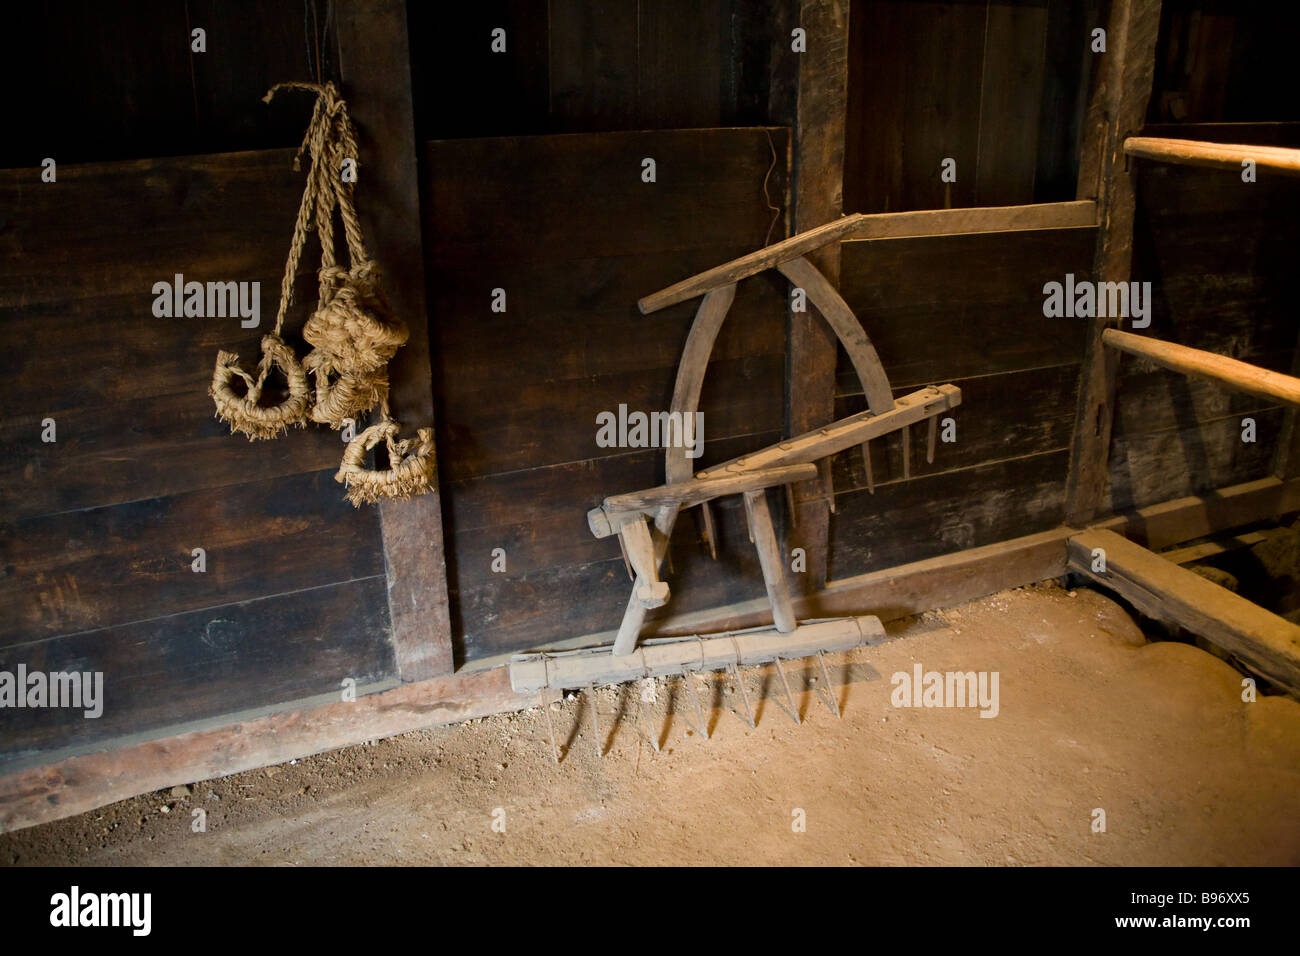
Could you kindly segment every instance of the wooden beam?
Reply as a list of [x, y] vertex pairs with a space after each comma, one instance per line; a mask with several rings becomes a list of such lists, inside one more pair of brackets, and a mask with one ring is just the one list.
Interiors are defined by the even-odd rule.
[[1234, 390], [1294, 405], [1300, 404], [1300, 379], [1268, 370], [1218, 354], [1157, 339], [1107, 328], [1102, 335], [1102, 341], [1108, 347], [1146, 359], [1165, 368], [1187, 375], [1212, 381]]
[[1273, 520], [1300, 510], [1300, 480], [1281, 480], [1275, 477], [1267, 477], [1221, 489], [1148, 506], [1093, 523], [1092, 528], [1116, 531], [1154, 551], [1159, 551], [1187, 541], [1232, 530], [1263, 520]]
[[1129, 156], [1175, 164], [1232, 170], [1241, 173], [1244, 160], [1253, 160], [1257, 166], [1272, 169], [1289, 176], [1300, 176], [1300, 149], [1152, 137], [1130, 137], [1125, 140], [1124, 151]]
[[[1122, 142], [1142, 127], [1152, 86], [1155, 47], [1160, 23], [1160, 0], [1113, 0], [1107, 29], [1108, 47], [1101, 65], [1102, 74], [1094, 87], [1081, 155], [1079, 191], [1082, 199], [1090, 193], [1099, 202], [1098, 241], [1093, 272], [1096, 281], [1128, 282], [1131, 272], [1135, 194], [1133, 170], [1128, 170]], [[1085, 345], [1066, 489], [1065, 520], [1078, 527], [1095, 519], [1103, 501], [1109, 473], [1109, 449], [1114, 410], [1116, 357], [1102, 345], [1101, 336], [1112, 320], [1103, 316], [1090, 321]]]
[[[406, 318], [411, 335], [389, 366], [392, 412], [409, 434], [433, 424], [433, 402], [414, 123], [411, 94], [406, 6], [402, 0], [339, 0], [335, 14], [343, 92], [356, 123], [362, 150], [358, 163], [357, 205], [371, 248], [385, 275], [385, 291], [396, 313]], [[452, 672], [454, 660], [439, 489], [435, 483], [431, 491], [406, 501], [388, 500], [378, 505], [384, 543], [390, 616], [397, 664], [402, 681], [417, 681]]]
[[1175, 564], [1182, 565], [1189, 564], [1222, 554], [1243, 549], [1265, 541], [1269, 536], [1263, 532], [1250, 532], [1237, 535], [1216, 538], [1196, 544], [1168, 551], [1159, 552], [1160, 557]]
[[1300, 695], [1300, 627], [1193, 572], [1179, 566], [1111, 531], [1087, 530], [1069, 538], [1070, 568], [1121, 595], [1147, 616], [1181, 626], [1232, 653], [1252, 670], [1295, 695]]
[[868, 410], [839, 420], [826, 426], [713, 466], [697, 473], [696, 477], [713, 481], [727, 474], [744, 474], [796, 463], [816, 461], [936, 415], [961, 404], [961, 390], [956, 386], [946, 384], [924, 388], [898, 398], [890, 411], [877, 415]]
[[869, 214], [854, 214], [834, 220], [688, 278], [639, 300], [638, 307], [644, 315], [703, 294], [722, 285], [733, 283], [813, 252], [836, 241], [882, 240], [1049, 229], [1093, 227], [1097, 225], [1097, 202], [1087, 199], [1051, 203], [993, 207], [980, 207]]

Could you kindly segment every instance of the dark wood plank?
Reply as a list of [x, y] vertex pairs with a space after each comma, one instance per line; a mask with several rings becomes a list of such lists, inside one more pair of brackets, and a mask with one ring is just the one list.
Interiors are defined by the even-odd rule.
[[839, 496], [831, 525], [832, 580], [997, 542], [1048, 529], [1061, 522], [1065, 451], [1053, 451], [1022, 458], [1005, 460], [878, 487], [874, 496], [861, 489]]
[[[303, 183], [303, 175], [292, 171], [292, 149], [109, 163], [59, 166], [57, 183], [43, 183], [27, 169], [0, 171], [0, 207], [5, 209], [5, 226], [0, 236], [0, 308], [30, 308], [41, 304], [115, 295], [135, 297], [139, 314], [151, 317], [154, 282], [169, 281], [179, 271], [189, 280], [262, 280], [262, 327], [267, 330], [274, 321], [280, 279]], [[194, 324], [196, 320], [172, 319], [155, 321]]]
[[1043, 98], [1047, 31], [1049, 11], [1046, 4], [1026, 3], [989, 3], [987, 10], [980, 102], [975, 197], [976, 205], [1005, 205], [1033, 202], [1040, 140], [1040, 106]]
[[[925, 461], [927, 425], [911, 426], [910, 480], [1005, 459], [1013, 459], [1068, 447], [1073, 418], [1078, 372], [1077, 364], [962, 378], [951, 382], [962, 390], [962, 405], [949, 413], [956, 423], [956, 443], [937, 441], [934, 463]], [[876, 485], [903, 480], [901, 435], [896, 434], [871, 443], [873, 478]], [[857, 449], [834, 458], [834, 483], [838, 493], [868, 488], [863, 457]], [[862, 411], [863, 402], [859, 396], [837, 399], [837, 417]]]
[[[849, 99], [846, 209], [855, 212], [882, 212], [974, 206], [987, 3], [900, 3], [889, 0], [866, 0], [854, 5], [853, 91]], [[957, 182], [945, 183], [940, 180], [941, 162], [948, 157], [957, 162]]]
[[0, 649], [0, 668], [12, 673], [20, 662], [30, 671], [103, 673], [103, 714], [87, 720], [83, 711], [60, 708], [6, 710], [6, 732], [0, 742], [0, 768], [8, 769], [68, 753], [166, 733], [189, 722], [269, 712], [275, 706], [323, 694], [338, 700], [344, 678], [354, 679], [358, 690], [397, 677], [390, 643], [384, 578], [379, 575], [248, 602], [217, 606], [143, 622]]
[[[7, 570], [0, 580], [0, 607], [6, 620], [5, 645], [114, 626], [382, 573], [378, 520], [373, 511], [353, 509], [342, 496], [332, 470], [135, 501], [109, 507], [46, 516], [0, 525], [0, 565]], [[197, 573], [191, 570], [192, 548], [206, 549], [207, 572]]]
[[[1084, 328], [1080, 319], [1048, 319], [1043, 316], [1043, 285], [1050, 281], [1063, 282], [1069, 272], [1079, 281], [1088, 276], [1095, 231], [1089, 227], [1016, 233], [850, 242], [843, 243], [842, 294], [873, 340], [894, 388], [910, 390], [925, 384], [999, 372], [1070, 364], [1080, 360]], [[840, 363], [840, 395], [855, 392], [847, 363]]]
[[576, 131], [625, 129], [635, 124], [638, 113], [638, 4], [601, 8], [584, 0], [551, 0], [549, 4], [550, 52], [550, 111], [553, 129]]
[[1056, 201], [1076, 198], [1080, 167], [1080, 141], [1090, 80], [1094, 71], [1095, 56], [1081, 38], [1090, 37], [1091, 25], [1100, 23], [1098, 0], [1047, 0], [1048, 15], [1044, 77], [1039, 120], [1040, 132], [1037, 151], [1038, 167], [1035, 178], [1035, 202]]
[[[617, 455], [627, 450], [597, 445], [597, 416], [605, 411], [617, 416], [620, 404], [626, 404], [629, 411], [651, 412], [668, 409], [672, 391], [671, 369], [653, 369], [584, 379], [554, 381], [519, 387], [503, 406], [499, 389], [480, 391], [445, 388], [446, 410], [440, 418], [438, 445], [444, 449], [443, 469], [450, 480], [550, 464]], [[782, 356], [758, 355], [711, 363], [706, 376], [701, 408], [705, 442], [766, 430], [779, 424], [782, 409], [781, 378], [785, 364]]]
[[[168, 496], [202, 489], [236, 485], [252, 478], [269, 479], [325, 469], [336, 469], [344, 447], [340, 434], [323, 429], [303, 429], [275, 442], [247, 442], [212, 414], [212, 401], [200, 390], [192, 389], [175, 394], [157, 395], [121, 403], [15, 414], [0, 422], [0, 511], [8, 521], [124, 503], [146, 497]], [[54, 418], [57, 442], [42, 442], [43, 420]]]
[[1250, 413], [1256, 421], [1257, 442], [1242, 442], [1242, 415], [1236, 414], [1217, 419], [1194, 421], [1164, 430], [1114, 436], [1111, 448], [1107, 491], [1100, 504], [1109, 510], [1118, 511], [1152, 504], [1262, 477], [1271, 473], [1271, 456], [1282, 427], [1282, 410], [1276, 407], [1259, 409]]
[[[423, 189], [430, 261], [438, 263], [555, 261], [559, 249], [571, 260], [665, 252], [673, 250], [761, 245], [772, 219], [761, 189], [771, 167], [770, 135], [780, 160], [768, 183], [770, 196], [783, 195], [787, 131], [777, 128], [682, 130], [439, 141], [426, 144]], [[658, 178], [654, 184], [642, 182], [642, 159], [655, 158]], [[633, 302], [652, 288], [628, 296]]]
[[637, 117], [640, 128], [661, 129], [716, 126], [721, 124], [723, 6], [714, 0], [666, 0], [658, 3], [637, 4]]
[[[409, 72], [391, 66], [410, 61], [405, 3], [398, 0], [341, 3], [336, 9], [341, 70], [353, 114], [359, 117], [363, 167], [370, 171], [359, 180], [358, 197], [361, 220], [370, 237], [370, 251], [385, 268], [389, 300], [398, 314], [409, 316], [410, 338], [389, 364], [391, 412], [404, 425], [406, 437], [415, 437], [417, 429], [435, 424], [420, 212], [419, 175]], [[452, 672], [454, 664], [439, 492], [436, 485], [427, 493], [406, 501], [386, 501], [379, 504], [393, 641], [403, 681], [421, 680]]]

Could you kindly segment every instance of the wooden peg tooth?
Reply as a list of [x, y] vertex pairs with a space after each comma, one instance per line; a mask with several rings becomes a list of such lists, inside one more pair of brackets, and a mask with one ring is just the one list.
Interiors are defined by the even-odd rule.
[[904, 480], [910, 478], [910, 457], [911, 453], [910, 430], [910, 426], [905, 426], [901, 429], [902, 443], [903, 475]]
[[869, 442], [863, 442], [861, 446], [864, 466], [867, 482], [867, 486], [869, 493], [874, 495], [875, 489], [872, 462]]
[[784, 485], [788, 510], [790, 515], [790, 524], [792, 529], [797, 528], [798, 524], [798, 518], [794, 486], [790, 484]]
[[717, 543], [716, 532], [712, 514], [710, 502], [706, 501], [700, 505], [705, 539], [709, 549], [710, 555], [713, 560], [717, 560]]
[[927, 448], [926, 458], [927, 464], [932, 464], [935, 456], [937, 433], [937, 427], [938, 421], [937, 416], [931, 416], [929, 422]]

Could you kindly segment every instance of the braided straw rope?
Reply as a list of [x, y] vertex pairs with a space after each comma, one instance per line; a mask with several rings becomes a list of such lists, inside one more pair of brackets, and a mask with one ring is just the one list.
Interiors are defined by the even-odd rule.
[[[347, 487], [347, 498], [356, 506], [390, 497], [403, 499], [429, 491], [434, 482], [435, 458], [431, 428], [418, 429], [418, 439], [397, 440], [400, 426], [389, 413], [387, 363], [408, 338], [407, 325], [394, 316], [381, 290], [379, 268], [366, 252], [350, 184], [342, 179], [343, 160], [358, 158], [357, 141], [347, 108], [333, 84], [290, 82], [274, 85], [264, 99], [267, 103], [282, 89], [306, 90], [316, 95], [311, 121], [293, 164], [298, 171], [305, 152], [311, 162], [282, 279], [275, 329], [261, 340], [263, 354], [256, 379], [240, 368], [235, 353], [219, 351], [211, 389], [218, 415], [251, 439], [276, 437], [291, 425], [304, 425], [307, 419], [337, 428], [378, 406], [382, 420], [361, 432], [346, 448], [336, 479]], [[313, 348], [301, 363], [280, 336], [293, 296], [293, 287], [309, 231], [314, 228], [320, 240], [319, 301], [302, 334]], [[288, 381], [289, 397], [284, 403], [265, 407], [260, 404], [267, 376], [273, 367], [281, 370]], [[338, 208], [350, 261], [346, 270], [336, 263], [333, 215]], [[385, 444], [389, 466], [386, 470], [366, 469], [364, 459], [382, 440]], [[244, 395], [234, 392], [236, 378], [245, 382]], [[306, 376], [315, 377], [314, 399]]]

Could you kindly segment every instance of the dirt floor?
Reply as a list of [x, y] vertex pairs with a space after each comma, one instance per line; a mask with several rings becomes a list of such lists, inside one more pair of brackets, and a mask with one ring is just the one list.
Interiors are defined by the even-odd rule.
[[[881, 645], [827, 658], [844, 716], [831, 714], [815, 662], [786, 664], [803, 724], [793, 723], [774, 669], [753, 667], [743, 674], [758, 726], [750, 730], [729, 677], [699, 678], [712, 739], [694, 731], [691, 703], [678, 680], [657, 682], [650, 717], [663, 749], [657, 754], [638, 730], [636, 687], [597, 692], [604, 759], [598, 757], [585, 693], [552, 705], [550, 716], [565, 756], [558, 768], [552, 762], [543, 710], [423, 732], [128, 800], [81, 816], [0, 837], [1, 864], [827, 864], [1300, 864], [1300, 703], [1277, 696], [1244, 703], [1241, 673], [1188, 643], [1148, 643], [1127, 613], [1097, 592], [1045, 585], [1008, 592], [910, 622]], [[977, 708], [894, 707], [892, 676], [920, 663], [925, 671], [998, 672], [998, 715], [982, 719]], [[196, 808], [206, 811], [206, 832], [194, 832]]]

